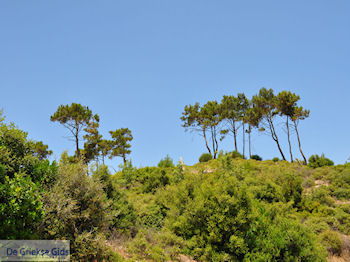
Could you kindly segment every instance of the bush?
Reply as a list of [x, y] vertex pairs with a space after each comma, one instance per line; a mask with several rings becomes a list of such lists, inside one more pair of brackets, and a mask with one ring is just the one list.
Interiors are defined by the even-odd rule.
[[326, 166], [333, 166], [334, 164], [335, 163], [331, 160], [325, 157], [323, 153], [321, 156], [317, 155], [312, 155], [309, 159], [309, 161], [308, 166], [314, 168]]
[[252, 155], [250, 158], [254, 160], [260, 161], [264, 160], [258, 155]]
[[108, 200], [101, 183], [93, 178], [87, 175], [86, 166], [81, 163], [76, 164], [60, 165], [58, 178], [56, 184], [44, 196], [45, 218], [41, 225], [42, 237], [49, 239], [66, 239], [71, 241], [71, 246], [74, 257], [79, 256], [79, 260], [88, 261], [101, 255], [99, 249], [95, 249], [93, 243], [98, 243], [100, 239], [108, 229], [113, 220], [113, 208], [111, 201]]
[[202, 162], [207, 162], [213, 159], [211, 154], [207, 153], [203, 153], [199, 158], [199, 162], [204, 163]]
[[43, 206], [41, 193], [52, 185], [56, 179], [57, 171], [57, 167], [55, 163], [51, 163], [45, 158], [52, 153], [47, 146], [40, 142], [28, 140], [27, 133], [16, 128], [14, 124], [7, 124], [3, 122], [3, 118], [0, 111], [0, 235], [2, 239], [32, 239], [38, 237], [37, 232], [37, 227], [43, 216]]
[[342, 246], [342, 241], [340, 238], [339, 233], [338, 233], [334, 231], [329, 230], [322, 232], [320, 235], [321, 242], [325, 247], [328, 251], [330, 253], [335, 255], [339, 255], [341, 254]]
[[170, 179], [168, 175], [167, 174], [166, 170], [155, 167], [145, 167], [147, 168], [143, 168], [139, 169], [139, 176], [138, 180], [142, 185], [142, 192], [145, 193], [154, 193], [157, 189], [165, 186], [169, 184], [170, 183]]
[[136, 217], [135, 212], [133, 207], [127, 200], [126, 196], [116, 188], [112, 182], [111, 176], [107, 166], [101, 165], [93, 171], [93, 178], [101, 183], [108, 199], [112, 201], [111, 207], [112, 223], [110, 227], [115, 230], [122, 231], [129, 229], [134, 227]]
[[276, 162], [277, 162], [281, 160], [277, 157], [275, 157], [271, 159], [273, 160], [271, 161]]
[[100, 261], [119, 262], [126, 261], [122, 257], [113, 251], [111, 247], [110, 247], [105, 244], [106, 240], [105, 236], [102, 233], [94, 234], [90, 232], [85, 232], [82, 234], [78, 235], [74, 242], [74, 252], [72, 255], [72, 261]]
[[244, 159], [243, 155], [240, 153], [236, 151], [234, 151], [229, 154], [233, 157], [231, 158], [239, 158]]
[[175, 166], [172, 159], [168, 154], [164, 159], [160, 160], [159, 164], [158, 162], [158, 167], [166, 168], [170, 167], [174, 167]]
[[294, 205], [294, 206], [298, 206], [302, 199], [302, 181], [301, 177], [294, 175], [296, 174], [292, 174], [286, 173], [288, 174], [280, 174], [278, 178], [279, 182], [281, 186], [282, 193], [286, 202], [293, 201]]
[[[287, 213], [292, 209], [287, 204], [281, 205], [281, 203], [271, 204], [253, 199], [247, 190], [247, 186], [244, 181], [240, 181], [231, 175], [220, 174], [206, 177], [191, 177], [191, 179], [184, 180], [179, 184], [168, 189], [168, 196], [164, 197], [165, 205], [169, 210], [165, 223], [172, 232], [187, 241], [187, 252], [200, 261], [324, 261], [325, 254], [318, 247], [315, 236], [295, 218]], [[288, 197], [290, 192], [284, 192]]]
[[40, 222], [43, 216], [43, 206], [39, 192], [38, 187], [31, 181], [30, 177], [24, 174], [15, 174], [12, 179], [6, 176], [4, 183], [0, 183], [0, 235], [2, 239], [30, 239], [35, 238], [35, 233]]

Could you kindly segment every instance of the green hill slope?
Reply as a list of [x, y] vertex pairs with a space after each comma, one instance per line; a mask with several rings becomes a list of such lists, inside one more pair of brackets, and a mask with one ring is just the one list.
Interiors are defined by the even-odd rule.
[[342, 261], [347, 261], [350, 248], [349, 242], [350, 228], [350, 165], [341, 165], [332, 167], [312, 168], [295, 163], [233, 159], [228, 156], [224, 156], [219, 159], [190, 166], [179, 166], [171, 168], [147, 167], [138, 169], [128, 166], [113, 176], [113, 183], [118, 192], [125, 195], [133, 210], [135, 217], [132, 229], [119, 234], [110, 243], [119, 253], [130, 260], [161, 261], [193, 259], [200, 261], [323, 261], [337, 257]]

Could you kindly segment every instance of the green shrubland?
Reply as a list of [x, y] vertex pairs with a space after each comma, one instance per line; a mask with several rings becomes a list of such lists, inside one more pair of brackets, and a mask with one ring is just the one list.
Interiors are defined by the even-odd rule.
[[[135, 259], [149, 259], [153, 261], [165, 261], [178, 258], [181, 253], [200, 261], [325, 261], [328, 254], [342, 255], [342, 235], [348, 235], [350, 226], [350, 199], [335, 197], [333, 188], [342, 189], [346, 188], [347, 174], [350, 166], [344, 165], [332, 167], [311, 168], [296, 163], [248, 160], [233, 158], [228, 153], [212, 161], [195, 165], [170, 168], [166, 170], [158, 168], [158, 172], [164, 172], [169, 179], [167, 184], [161, 184], [162, 179], [155, 170], [147, 168], [135, 169], [131, 172], [121, 171], [113, 176], [115, 185], [125, 191], [130, 203], [135, 203], [135, 212], [138, 222], [135, 237], [125, 241], [130, 255]], [[153, 184], [153, 190], [144, 190], [144, 185], [152, 186], [139, 177], [146, 177], [150, 181], [160, 181]], [[133, 178], [129, 180], [127, 190], [124, 185], [125, 174]]]

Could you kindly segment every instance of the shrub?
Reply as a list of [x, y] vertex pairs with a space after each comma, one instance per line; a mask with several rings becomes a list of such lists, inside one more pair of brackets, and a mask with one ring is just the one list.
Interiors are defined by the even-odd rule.
[[332, 254], [339, 255], [341, 254], [342, 246], [342, 241], [339, 235], [340, 234], [334, 231], [329, 230], [322, 232], [320, 235], [321, 242], [325, 247], [328, 251], [328, 252]]
[[128, 247], [128, 251], [134, 254], [133, 259], [136, 259], [132, 261], [169, 261], [171, 260], [169, 255], [165, 253], [164, 247], [162, 247], [157, 243], [156, 243], [154, 234], [150, 231], [142, 230], [136, 236], [129, 244]]
[[4, 183], [0, 183], [0, 235], [2, 239], [30, 239], [35, 238], [35, 233], [40, 222], [43, 216], [43, 206], [38, 188], [31, 180], [29, 176], [24, 174], [15, 174], [12, 179], [6, 176]]
[[159, 164], [158, 162], [158, 167], [166, 168], [170, 167], [174, 167], [175, 166], [172, 159], [168, 154], [164, 159], [160, 160]]
[[277, 162], [281, 160], [277, 157], [275, 157], [271, 159], [273, 160], [271, 161], [276, 162]]
[[293, 201], [294, 205], [294, 206], [298, 206], [302, 199], [301, 195], [302, 195], [302, 178], [294, 174], [292, 174], [286, 173], [288, 174], [283, 174], [279, 175], [278, 179], [281, 186], [282, 193], [284, 197], [285, 201], [290, 202], [288, 201]]
[[252, 155], [250, 158], [254, 160], [260, 161], [264, 160], [258, 155]]
[[[99, 243], [97, 239], [101, 237], [111, 224], [112, 220], [113, 210], [111, 203], [107, 198], [102, 184], [91, 177], [87, 175], [86, 166], [80, 163], [74, 164], [60, 165], [58, 178], [56, 184], [44, 195], [45, 211], [45, 217], [41, 227], [42, 234], [44, 238], [53, 239], [59, 239], [63, 238], [71, 241], [71, 246], [74, 257], [78, 255], [81, 260], [89, 261], [93, 257], [97, 258], [100, 254], [98, 250], [93, 247], [92, 243]], [[76, 253], [84, 250], [85, 253]]]
[[165, 214], [164, 211], [160, 205], [154, 204], [148, 204], [150, 205], [145, 205], [142, 211], [138, 213], [139, 219], [139, 224], [140, 224], [147, 228], [160, 228], [162, 227]]
[[271, 204], [253, 199], [247, 189], [247, 185], [234, 177], [222, 174], [213, 176], [197, 177], [192, 177], [183, 181], [178, 185], [169, 188], [165, 202], [165, 206], [169, 209], [167, 218], [165, 223], [170, 230], [180, 237], [186, 240], [188, 245], [186, 250], [197, 259], [202, 261], [324, 261], [325, 254], [319, 249], [314, 235], [296, 219], [288, 214], [291, 209], [288, 205], [279, 203]]
[[314, 168], [326, 166], [333, 166], [334, 164], [335, 163], [331, 160], [325, 157], [323, 153], [321, 156], [317, 155], [312, 155], [309, 159], [309, 161], [308, 166]]
[[281, 191], [281, 187], [270, 181], [267, 181], [262, 185], [252, 188], [253, 193], [257, 199], [266, 201], [270, 203], [275, 202], [283, 201], [285, 199], [284, 198]]
[[85, 232], [79, 235], [78, 235], [74, 242], [73, 247], [72, 261], [101, 261], [120, 262], [125, 261], [123, 258], [113, 251], [111, 247], [110, 247], [105, 244], [106, 240], [105, 236], [101, 233], [95, 234], [89, 232]]
[[163, 187], [169, 184], [170, 183], [170, 179], [168, 175], [167, 174], [166, 170], [155, 167], [145, 167], [147, 168], [142, 168], [138, 170], [139, 172], [139, 176], [138, 180], [142, 185], [142, 192], [145, 193], [154, 193], [158, 188]]
[[41, 142], [36, 142], [28, 140], [26, 132], [18, 129], [12, 124], [8, 125], [0, 122], [0, 182], [2, 182], [5, 175], [11, 179], [18, 173], [27, 174], [34, 183], [43, 184], [51, 183], [53, 181], [56, 174], [56, 163], [51, 163], [46, 158], [51, 152], [46, 145]]
[[243, 159], [244, 158], [242, 154], [236, 151], [234, 151], [229, 154], [233, 157], [231, 158], [239, 158]]
[[199, 162], [204, 163], [202, 162], [207, 162], [211, 160], [212, 160], [212, 155], [208, 153], [203, 153], [199, 158]]
[[135, 224], [136, 215], [133, 207], [127, 200], [126, 196], [116, 188], [112, 182], [111, 176], [107, 166], [101, 164], [97, 169], [93, 171], [93, 178], [101, 183], [108, 199], [112, 200], [111, 207], [111, 211], [112, 218], [111, 229], [122, 231], [132, 228]]

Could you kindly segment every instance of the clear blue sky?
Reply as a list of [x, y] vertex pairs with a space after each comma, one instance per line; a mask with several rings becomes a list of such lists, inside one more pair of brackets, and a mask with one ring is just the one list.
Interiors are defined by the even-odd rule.
[[[176, 162], [181, 156], [188, 165], [194, 163], [205, 148], [200, 136], [184, 132], [179, 118], [185, 105], [220, 98], [225, 95], [243, 92], [250, 96], [254, 94], [262, 87], [294, 91], [302, 97], [301, 104], [311, 110], [311, 117], [300, 124], [304, 152], [308, 155], [323, 152], [337, 163], [343, 163], [350, 155], [349, 115], [350, 77], [350, 0], [328, 1], [319, 0], [269, 1], [235, 1], [179, 0], [173, 1], [155, 0], [143, 1], [21, 1], [5, 0], [0, 2], [0, 85], [1, 103], [8, 120], [15, 122], [20, 128], [28, 131], [31, 138], [44, 141], [55, 151], [54, 158], [58, 158], [62, 151], [73, 148], [74, 144], [63, 137], [68, 133], [59, 124], [50, 122], [49, 118], [58, 105], [76, 102], [86, 105], [101, 116], [101, 131], [105, 136], [109, 130], [128, 126], [134, 133], [132, 160], [138, 166], [154, 165], [168, 153]], [[265, 135], [254, 133], [253, 142], [254, 152], [266, 159], [279, 155], [273, 140]], [[232, 150], [232, 139], [228, 138], [220, 147], [225, 150]], [[117, 166], [119, 159], [112, 163]]]

